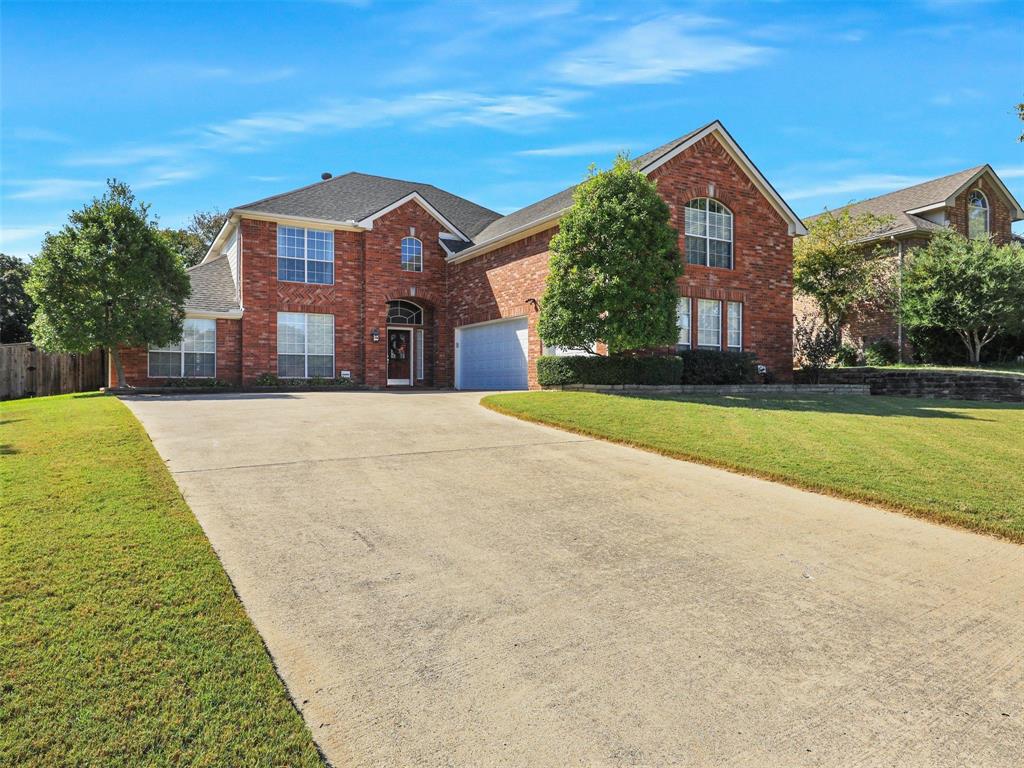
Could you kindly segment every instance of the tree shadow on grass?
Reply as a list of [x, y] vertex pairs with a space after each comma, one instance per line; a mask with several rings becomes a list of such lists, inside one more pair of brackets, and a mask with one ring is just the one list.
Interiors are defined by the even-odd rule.
[[0, 455], [13, 455], [19, 453], [18, 449], [9, 444], [0, 444]]
[[983, 421], [993, 421], [998, 420], [968, 413], [962, 411], [1014, 411], [1024, 414], [1024, 404], [978, 401], [904, 397], [852, 395], [804, 395], [796, 394], [791, 396], [753, 396], [747, 395], [691, 396], [682, 395], [662, 396], [627, 395], [630, 399], [651, 399], [698, 403], [714, 407], [787, 412], [812, 412], [885, 417], [910, 417], [932, 419], [953, 419]]

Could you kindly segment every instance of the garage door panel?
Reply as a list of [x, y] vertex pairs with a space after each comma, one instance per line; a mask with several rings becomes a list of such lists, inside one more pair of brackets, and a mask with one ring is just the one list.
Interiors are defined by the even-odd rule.
[[526, 389], [528, 364], [528, 326], [526, 318], [514, 318], [508, 320], [461, 328], [457, 353], [459, 362], [459, 388], [464, 389]]

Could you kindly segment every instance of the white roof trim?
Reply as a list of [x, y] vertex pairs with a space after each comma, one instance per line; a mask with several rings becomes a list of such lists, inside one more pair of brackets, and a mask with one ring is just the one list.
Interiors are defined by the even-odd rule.
[[904, 211], [904, 213], [911, 215], [915, 215], [947, 207], [947, 200], [940, 200], [940, 201]]
[[329, 226], [334, 229], [353, 231], [361, 231], [366, 228], [352, 220], [343, 221], [276, 213], [271, 213], [241, 209], [233, 209], [229, 212], [249, 219], [285, 223], [285, 224], [294, 223], [302, 225], [309, 224], [324, 226]]
[[640, 169], [643, 172], [649, 174], [658, 168], [713, 133], [732, 158], [754, 183], [765, 198], [769, 200], [783, 219], [789, 223], [789, 232], [790, 236], [807, 234], [807, 229], [800, 218], [785, 201], [768, 181], [726, 130], [720, 121], [716, 120], [671, 150]]
[[233, 226], [238, 224], [238, 217], [233, 215], [229, 210], [229, 214], [224, 224], [219, 231], [200, 264], [204, 264], [214, 259], [220, 255], [219, 251], [228, 237]]
[[460, 252], [453, 257], [448, 259], [449, 263], [459, 263], [475, 256], [481, 255], [527, 234], [549, 228], [552, 224], [556, 223], [569, 208], [569, 206], [540, 219], [529, 222], [499, 236], [475, 245]]
[[241, 309], [223, 312], [196, 310], [186, 310], [184, 317], [194, 319], [241, 319], [243, 313]]
[[458, 239], [468, 242], [471, 240], [464, 233], [444, 216], [416, 191], [413, 191], [358, 222], [357, 225], [366, 229], [373, 229], [373, 221], [411, 201], [416, 202], [434, 218], [452, 231]]
[[987, 164], [984, 167], [971, 177], [956, 190], [945, 200], [943, 204], [949, 206], [953, 205], [955, 198], [961, 194], [987, 172], [1014, 209], [1015, 221], [1024, 219], [1024, 210], [1021, 205], [1015, 198], [1005, 185], [991, 166]]

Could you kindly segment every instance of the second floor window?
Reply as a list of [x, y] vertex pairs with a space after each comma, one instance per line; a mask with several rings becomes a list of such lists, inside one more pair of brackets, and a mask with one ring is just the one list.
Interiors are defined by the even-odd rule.
[[277, 230], [277, 245], [278, 279], [284, 281], [319, 284], [334, 284], [334, 251], [333, 232], [278, 225]]
[[968, 202], [968, 236], [972, 239], [981, 239], [989, 236], [989, 210], [987, 198], [981, 191], [976, 190], [969, 195]]
[[733, 216], [730, 210], [717, 201], [709, 198], [698, 198], [688, 202], [685, 207], [685, 248], [687, 262], [691, 264], [733, 269]]
[[401, 266], [402, 270], [407, 271], [421, 272], [423, 269], [423, 257], [422, 242], [418, 239], [412, 236], [403, 238], [401, 242]]

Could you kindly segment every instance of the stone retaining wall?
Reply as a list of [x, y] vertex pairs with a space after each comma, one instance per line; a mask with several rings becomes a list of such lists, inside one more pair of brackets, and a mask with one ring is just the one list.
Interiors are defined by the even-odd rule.
[[821, 384], [701, 385], [627, 385], [579, 384], [545, 387], [545, 390], [580, 391], [596, 392], [612, 394], [679, 394], [716, 396], [721, 395], [744, 395], [767, 396], [781, 394], [870, 395], [869, 386], [862, 384], [840, 384], [826, 383]]
[[[819, 372], [818, 381], [822, 384], [856, 384], [869, 386], [872, 395], [889, 395], [1024, 403], [1024, 376], [1009, 374], [964, 372], [923, 369], [882, 369], [867, 367], [829, 369]], [[808, 372], [798, 372], [798, 379], [808, 377]]]

